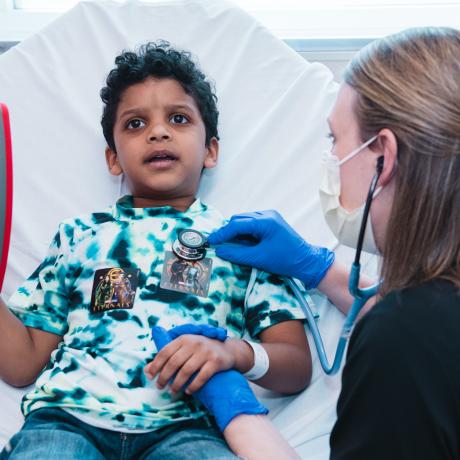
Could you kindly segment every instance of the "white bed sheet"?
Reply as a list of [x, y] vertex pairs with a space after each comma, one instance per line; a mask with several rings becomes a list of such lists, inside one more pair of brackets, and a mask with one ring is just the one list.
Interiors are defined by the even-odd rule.
[[[0, 57], [0, 100], [9, 105], [12, 127], [14, 166], [14, 205], [11, 249], [2, 296], [6, 299], [41, 260], [59, 221], [67, 217], [103, 208], [115, 201], [120, 191], [120, 182], [107, 173], [103, 154], [105, 145], [99, 122], [102, 106], [98, 93], [117, 53], [148, 40], [165, 39], [197, 56], [204, 72], [215, 81], [219, 100], [221, 145], [220, 164], [216, 170], [205, 173], [200, 193], [203, 199], [221, 209], [226, 215], [247, 210], [276, 208], [311, 242], [330, 246], [335, 242], [322, 217], [317, 193], [321, 152], [328, 147], [326, 120], [337, 91], [331, 72], [324, 66], [307, 62], [243, 11], [229, 3], [215, 0], [139, 1], [135, 0], [122, 3], [106, 1], [83, 2], [38, 33], [24, 41]], [[258, 388], [258, 394], [271, 409], [271, 418], [304, 459], [327, 459], [329, 454], [328, 437], [335, 418], [335, 406], [339, 388], [339, 376], [327, 377], [322, 373], [314, 352], [314, 375], [311, 387], [298, 396], [281, 398]], [[0, 446], [19, 428], [22, 422], [18, 408], [20, 397], [24, 392], [0, 383]], [[327, 349], [332, 352], [342, 319], [341, 315], [319, 296], [320, 323]]]

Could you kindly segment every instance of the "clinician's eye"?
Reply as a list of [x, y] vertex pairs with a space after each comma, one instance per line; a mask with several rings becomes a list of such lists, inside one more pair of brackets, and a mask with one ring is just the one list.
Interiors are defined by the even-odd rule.
[[185, 124], [189, 122], [189, 118], [182, 114], [174, 114], [170, 117], [170, 121], [174, 124]]
[[335, 142], [335, 138], [332, 132], [330, 132], [325, 136], [334, 143]]
[[132, 119], [127, 122], [126, 127], [128, 129], [138, 129], [144, 126], [145, 126], [145, 122], [143, 120], [139, 119]]

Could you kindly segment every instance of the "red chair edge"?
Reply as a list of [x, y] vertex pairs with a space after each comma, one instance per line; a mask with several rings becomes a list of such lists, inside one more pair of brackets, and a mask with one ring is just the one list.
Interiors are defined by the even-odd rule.
[[3, 284], [6, 268], [10, 243], [12, 219], [13, 193], [13, 185], [12, 146], [10, 122], [8, 109], [6, 105], [0, 102], [0, 110], [3, 123], [5, 141], [6, 173], [6, 199], [5, 225], [2, 244], [3, 249], [0, 264], [0, 292], [1, 292]]

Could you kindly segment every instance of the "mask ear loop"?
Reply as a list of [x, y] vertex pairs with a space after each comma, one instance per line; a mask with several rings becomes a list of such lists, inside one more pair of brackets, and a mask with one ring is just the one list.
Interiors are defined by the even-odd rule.
[[355, 265], [359, 266], [360, 261], [360, 257], [362, 249], [367, 222], [371, 204], [377, 184], [379, 178], [382, 172], [384, 163], [384, 157], [380, 156], [377, 160], [376, 173], [372, 179], [367, 197], [363, 214], [363, 218], [361, 224], [358, 240], [354, 263]]

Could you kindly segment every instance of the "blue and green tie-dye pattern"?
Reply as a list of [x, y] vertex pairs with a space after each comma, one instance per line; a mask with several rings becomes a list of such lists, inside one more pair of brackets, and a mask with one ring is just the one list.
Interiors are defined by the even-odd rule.
[[[155, 383], [144, 378], [143, 367], [155, 357], [156, 349], [150, 338], [150, 328], [157, 324], [167, 328], [190, 322], [226, 327], [230, 336], [241, 337], [246, 331], [254, 337], [267, 327], [286, 320], [304, 318], [294, 300], [278, 277], [259, 272], [248, 293], [247, 289], [251, 275], [251, 268], [234, 265], [218, 258], [209, 250], [213, 265], [208, 296], [204, 297], [159, 288], [165, 253], [170, 250], [179, 229], [194, 228], [206, 234], [222, 225], [224, 220], [220, 213], [196, 200], [186, 212], [180, 212], [170, 207], [154, 208], [132, 208], [132, 197], [125, 197], [106, 212], [96, 213], [62, 222], [44, 261], [9, 300], [9, 307], [26, 325], [63, 336], [63, 341], [53, 353], [49, 364], [39, 377], [34, 390], [25, 396], [23, 403], [24, 415], [41, 407], [59, 406], [92, 421], [95, 425], [120, 430], [151, 430], [179, 421], [202, 416], [206, 411], [192, 398], [182, 396], [173, 398], [167, 391], [157, 389]], [[128, 307], [95, 311], [91, 306], [96, 270], [118, 268], [139, 274], [133, 303]]]

